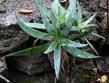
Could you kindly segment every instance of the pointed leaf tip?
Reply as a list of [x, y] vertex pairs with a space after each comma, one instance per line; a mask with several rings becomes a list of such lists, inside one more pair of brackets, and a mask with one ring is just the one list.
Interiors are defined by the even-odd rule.
[[61, 47], [59, 46], [58, 45], [56, 49], [54, 49], [54, 66], [56, 77], [58, 80], [60, 70], [61, 58]]

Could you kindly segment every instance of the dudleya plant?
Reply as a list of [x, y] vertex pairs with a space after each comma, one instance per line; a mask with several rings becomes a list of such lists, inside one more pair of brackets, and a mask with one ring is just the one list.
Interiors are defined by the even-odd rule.
[[[42, 6], [41, 0], [35, 0], [35, 3], [40, 12], [42, 19], [43, 23], [29, 23], [19, 19], [19, 17], [17, 17], [18, 24], [20, 25], [20, 26], [26, 33], [35, 38], [48, 41], [49, 43], [51, 43], [46, 45], [47, 49], [45, 51], [43, 50], [45, 54], [48, 54], [52, 52], [54, 55], [54, 68], [56, 76], [58, 79], [61, 63], [61, 57], [63, 56], [62, 53], [62, 49], [67, 52], [71, 54], [73, 56], [86, 59], [99, 58], [99, 56], [96, 56], [92, 54], [86, 52], [78, 48], [82, 48], [88, 45], [89, 44], [93, 50], [98, 54], [94, 48], [91, 44], [87, 39], [86, 37], [91, 34], [94, 35], [101, 37], [102, 36], [96, 35], [98, 34], [93, 33], [95, 24], [92, 24], [91, 22], [95, 16], [97, 14], [95, 14], [87, 20], [85, 21], [83, 20], [81, 8], [77, 0], [69, 0], [69, 4], [68, 9], [63, 8], [59, 2], [59, 0], [54, 0], [52, 4], [50, 9], [47, 9], [43, 4]], [[79, 41], [80, 38], [84, 38], [84, 39], [88, 44], [82, 44], [79, 42], [74, 41], [77, 40]], [[41, 49], [43, 49], [42, 47]]]

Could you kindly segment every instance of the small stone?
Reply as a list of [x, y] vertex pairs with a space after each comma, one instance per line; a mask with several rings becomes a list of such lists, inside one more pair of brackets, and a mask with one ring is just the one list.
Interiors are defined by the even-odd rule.
[[103, 75], [101, 78], [101, 83], [106, 83], [107, 79], [108, 79], [106, 75]]

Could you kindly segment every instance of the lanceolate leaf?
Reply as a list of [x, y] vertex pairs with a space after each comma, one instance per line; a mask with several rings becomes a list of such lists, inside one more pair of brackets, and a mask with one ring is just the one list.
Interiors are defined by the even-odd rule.
[[47, 54], [54, 50], [57, 46], [59, 44], [55, 41], [53, 41], [46, 51], [43, 53]]
[[83, 25], [86, 25], [92, 21], [96, 15], [96, 12], [94, 15], [84, 22], [83, 21]]
[[98, 56], [98, 53], [91, 43], [88, 41], [86, 37], [84, 37], [85, 40], [93, 50]]
[[91, 34], [94, 30], [94, 29], [90, 27], [91, 28], [87, 28], [87, 30], [85, 29], [87, 32], [83, 33], [84, 32], [79, 33], [75, 33], [70, 36], [70, 39], [75, 40], [76, 38], [76, 40], [81, 38], [84, 37], [85, 37]]
[[89, 44], [84, 44], [78, 43], [68, 39], [64, 39], [65, 42], [61, 45], [63, 46], [74, 47], [84, 47], [88, 45]]
[[50, 15], [50, 19], [52, 23], [52, 25], [55, 31], [57, 31], [57, 28], [59, 28], [59, 22], [54, 13], [51, 11]]
[[58, 9], [59, 7], [58, 12], [58, 14], [59, 18], [64, 15], [66, 14], [66, 12], [64, 8], [62, 7], [60, 3], [59, 4]]
[[76, 26], [72, 26], [72, 30], [71, 28], [72, 31], [77, 31], [81, 30], [85, 28], [91, 28], [96, 26], [98, 26], [94, 24], [90, 24], [83, 26], [85, 25], [81, 24], [80, 27]]
[[40, 10], [38, 5], [39, 5], [43, 8], [40, 8], [44, 10], [42, 10], [44, 14], [45, 15], [49, 18], [50, 17], [50, 13], [49, 9], [48, 9], [43, 5], [41, 3], [42, 0], [37, 0], [39, 1], [35, 0], [35, 3], [39, 10]]
[[54, 65], [55, 73], [58, 80], [60, 68], [61, 60], [61, 48], [62, 47], [58, 46], [54, 49]]
[[81, 23], [82, 21], [82, 12], [81, 8], [79, 4], [79, 2], [77, 2], [78, 8], [78, 22]]
[[71, 30], [73, 21], [74, 19], [74, 17], [76, 13], [76, 0], [69, 0], [69, 2], [70, 4], [66, 13], [66, 18], [65, 25], [66, 25], [62, 31], [62, 34], [66, 36], [67, 35], [68, 35]]
[[66, 19], [74, 18], [74, 17], [76, 13], [76, 0], [69, 0], [69, 6], [66, 13]]
[[37, 29], [41, 29], [46, 30], [46, 28], [44, 24], [40, 23], [34, 23], [24, 22], [23, 20], [23, 24], [31, 28]]
[[19, 51], [11, 53], [5, 56], [8, 57], [12, 57], [21, 56], [25, 56], [36, 55], [40, 55], [42, 53], [48, 48], [49, 44], [50, 43], [44, 44], [42, 45], [29, 48]]
[[95, 33], [90, 33], [93, 35], [101, 38], [105, 40], [106, 38], [100, 35]]
[[59, 2], [59, 0], [54, 0], [52, 4], [51, 8], [54, 14], [55, 13], [57, 16], [58, 18], [58, 12], [59, 8], [58, 10]]
[[49, 34], [52, 34], [53, 28], [50, 22], [49, 21], [48, 17], [46, 16], [44, 6], [42, 5], [40, 0], [35, 0], [36, 5], [40, 11], [40, 12], [42, 19], [43, 22]]
[[24, 21], [19, 20], [18, 16], [17, 19], [18, 23], [23, 30], [28, 34], [33, 37], [44, 40], [51, 40], [51, 37], [46, 33], [39, 31], [27, 26], [22, 22]]
[[96, 26], [98, 25], [93, 24], [89, 24], [85, 25], [83, 23], [80, 29], [93, 27]]
[[55, 13], [55, 15], [58, 19], [59, 17], [64, 15], [66, 11], [65, 10], [61, 5], [59, 2], [59, 0], [54, 0], [52, 4], [51, 10], [52, 8], [53, 13]]
[[86, 59], [99, 58], [101, 56], [95, 56], [86, 52], [76, 48], [72, 47], [65, 47], [63, 48], [67, 51], [73, 56]]

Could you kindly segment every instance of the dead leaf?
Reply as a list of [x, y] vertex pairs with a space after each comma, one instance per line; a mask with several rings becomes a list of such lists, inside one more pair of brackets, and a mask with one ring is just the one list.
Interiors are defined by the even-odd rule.
[[67, 2], [67, 0], [60, 0], [61, 3], [63, 3]]
[[31, 10], [18, 10], [17, 13], [20, 14], [30, 14], [34, 12]]

